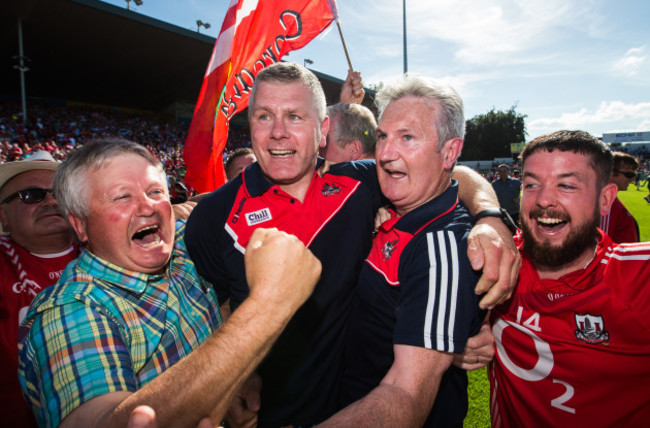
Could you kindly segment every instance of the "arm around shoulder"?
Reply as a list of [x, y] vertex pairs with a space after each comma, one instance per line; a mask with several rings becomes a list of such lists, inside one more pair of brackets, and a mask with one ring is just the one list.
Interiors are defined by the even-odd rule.
[[[468, 242], [468, 256], [474, 270], [484, 270], [475, 289], [477, 294], [488, 293], [480, 302], [480, 307], [491, 309], [497, 304], [506, 300], [510, 297], [516, 283], [521, 261], [519, 254], [510, 231], [500, 218], [487, 217], [478, 221], [472, 230]], [[491, 184], [477, 173], [469, 168], [457, 165], [454, 169], [453, 178], [459, 181], [459, 197], [468, 208], [471, 214], [475, 216], [483, 210], [498, 209], [499, 204]]]

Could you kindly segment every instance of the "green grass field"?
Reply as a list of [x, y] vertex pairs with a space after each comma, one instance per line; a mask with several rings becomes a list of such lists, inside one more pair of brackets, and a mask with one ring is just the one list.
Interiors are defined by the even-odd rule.
[[631, 213], [637, 221], [640, 231], [641, 241], [650, 241], [650, 204], [643, 199], [648, 193], [647, 187], [642, 188], [641, 191], [637, 191], [635, 185], [630, 185], [627, 191], [619, 192], [618, 197]]
[[469, 384], [468, 389], [469, 404], [467, 416], [464, 421], [464, 428], [475, 427], [491, 427], [489, 405], [490, 391], [486, 368], [469, 372], [468, 373]]
[[[489, 384], [486, 369], [483, 369], [468, 373], [469, 381], [468, 393], [469, 395], [469, 405], [468, 414], [464, 422], [464, 427], [468, 428], [481, 427], [490, 427], [489, 400]], [[648, 194], [647, 187], [637, 191], [636, 186], [630, 185], [627, 191], [619, 192], [619, 198], [637, 220], [639, 226], [641, 239], [643, 241], [650, 241], [650, 204], [642, 198]]]

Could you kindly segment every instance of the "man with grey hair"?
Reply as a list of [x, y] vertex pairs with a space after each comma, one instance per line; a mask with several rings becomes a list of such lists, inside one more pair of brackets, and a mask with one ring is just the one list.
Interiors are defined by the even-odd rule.
[[328, 161], [335, 163], [365, 159], [374, 159], [376, 139], [376, 121], [373, 114], [368, 108], [359, 104], [339, 103], [326, 108], [330, 124], [325, 147], [320, 150], [320, 155]]
[[[262, 379], [261, 400], [252, 387], [243, 390], [232, 409], [233, 421], [253, 423], [259, 407], [259, 426], [309, 426], [323, 421], [339, 409], [338, 391], [342, 369], [343, 337], [356, 291], [355, 287], [360, 269], [371, 245], [375, 210], [383, 203], [378, 183], [375, 164], [371, 161], [349, 162], [334, 165], [326, 172], [319, 170], [324, 161], [318, 158], [318, 148], [324, 146], [329, 124], [326, 114], [324, 93], [315, 75], [300, 65], [279, 62], [264, 69], [256, 76], [249, 102], [249, 116], [252, 144], [258, 162], [244, 169], [243, 173], [203, 199], [197, 206], [188, 220], [185, 239], [198, 272], [214, 286], [221, 301], [229, 297], [234, 315], [249, 291], [242, 260], [251, 233], [258, 227], [275, 227], [295, 235], [312, 250], [323, 266], [323, 274], [312, 296], [296, 314], [258, 371]], [[509, 232], [499, 219], [486, 219], [491, 225], [486, 227], [483, 244], [474, 241], [471, 258], [477, 270], [485, 266], [483, 279], [477, 288], [478, 293], [486, 292], [499, 279], [482, 304], [489, 306], [506, 297], [517, 270], [516, 251]], [[480, 175], [464, 169], [459, 195], [475, 212], [499, 206], [491, 188]], [[498, 246], [496, 253], [487, 248], [494, 243]], [[486, 248], [484, 260], [482, 248]]]
[[144, 147], [126, 140], [105, 140], [88, 143], [74, 152], [57, 171], [53, 187], [61, 208], [85, 248], [77, 259], [66, 268], [58, 283], [39, 294], [32, 304], [20, 331], [19, 372], [21, 386], [41, 426], [125, 426], [130, 415], [143, 416], [137, 407], [143, 403], [154, 410], [161, 425], [194, 426], [200, 421], [210, 426], [220, 422], [237, 390], [263, 357], [295, 311], [309, 296], [320, 273], [320, 263], [296, 238], [275, 230], [259, 230], [251, 237], [244, 262], [251, 294], [222, 326], [216, 295], [198, 276], [183, 242], [184, 221], [175, 222], [162, 166]]
[[416, 76], [404, 76], [401, 80], [387, 85], [377, 93], [376, 100], [380, 113], [376, 153], [377, 173], [382, 192], [392, 204], [390, 219], [381, 224], [360, 274], [357, 286], [357, 298], [349, 321], [345, 345], [344, 373], [341, 388], [345, 408], [325, 422], [324, 426], [461, 426], [467, 411], [467, 379], [464, 371], [452, 365], [455, 353], [462, 353], [469, 337], [478, 333], [486, 314], [479, 306], [479, 298], [474, 291], [478, 278], [467, 256], [468, 236], [475, 221], [458, 197], [458, 183], [450, 177], [463, 145], [465, 126], [462, 100], [455, 90], [447, 85]]

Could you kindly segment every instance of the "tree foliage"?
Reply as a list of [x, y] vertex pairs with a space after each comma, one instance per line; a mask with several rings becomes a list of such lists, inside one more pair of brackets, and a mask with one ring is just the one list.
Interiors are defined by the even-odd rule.
[[384, 87], [384, 83], [385, 82], [381, 81], [377, 83], [371, 83], [367, 85], [367, 89], [368, 88], [376, 92], [377, 92]]
[[510, 144], [525, 142], [526, 137], [525, 120], [527, 116], [516, 112], [516, 105], [505, 111], [493, 109], [485, 114], [475, 116], [466, 122], [466, 132], [462, 154], [460, 160], [489, 160], [500, 157], [511, 157]]

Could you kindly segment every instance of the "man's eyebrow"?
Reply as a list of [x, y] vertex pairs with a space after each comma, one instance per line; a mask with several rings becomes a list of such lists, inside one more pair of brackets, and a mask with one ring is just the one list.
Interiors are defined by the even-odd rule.
[[[567, 173], [563, 173], [558, 175], [557, 177], [560, 178], [567, 178], [574, 177], [579, 178], [580, 176], [578, 173], [574, 172], [569, 172]], [[531, 172], [526, 171], [522, 173], [522, 177], [528, 177], [536, 179], [539, 177], [537, 175]]]
[[575, 172], [569, 172], [571, 173], [567, 173], [561, 174], [560, 173], [559, 178], [565, 178], [574, 177], [579, 178], [579, 174], [578, 174]]
[[[410, 131], [412, 130], [406, 127], [403, 127], [396, 130], [395, 133], [400, 134], [412, 132]], [[376, 131], [377, 133], [385, 134], [388, 133], [379, 127], [377, 127]]]
[[268, 111], [269, 109], [269, 108], [263, 105], [257, 105], [251, 110], [256, 111], [260, 111], [260, 110], [264, 111]]
[[[281, 109], [282, 114], [283, 113], [290, 114], [294, 114], [298, 113], [303, 114], [308, 111], [307, 109], [299, 107], [290, 107], [285, 109]], [[258, 111], [269, 112], [273, 113], [273, 109], [267, 106], [263, 105], [259, 105], [254, 107], [253, 110], [254, 112]]]

